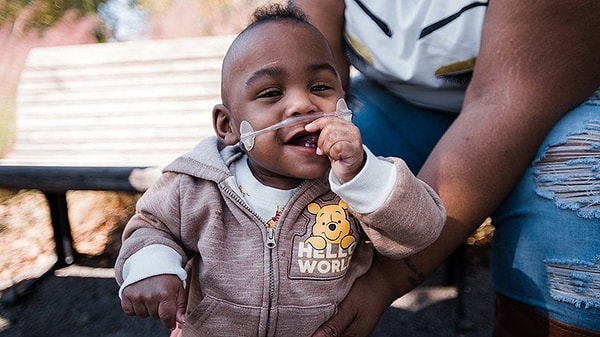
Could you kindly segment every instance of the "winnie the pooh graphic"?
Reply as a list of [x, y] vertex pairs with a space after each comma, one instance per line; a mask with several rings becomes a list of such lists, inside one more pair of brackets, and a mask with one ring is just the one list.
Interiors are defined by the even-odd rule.
[[334, 243], [339, 245], [342, 249], [346, 249], [352, 245], [355, 241], [350, 224], [348, 220], [346, 211], [348, 207], [345, 201], [340, 200], [338, 204], [334, 204], [322, 206], [316, 203], [311, 203], [307, 206], [307, 210], [312, 214], [316, 215], [314, 224], [312, 228], [312, 234], [305, 242], [317, 250], [322, 250], [326, 248], [328, 244]]

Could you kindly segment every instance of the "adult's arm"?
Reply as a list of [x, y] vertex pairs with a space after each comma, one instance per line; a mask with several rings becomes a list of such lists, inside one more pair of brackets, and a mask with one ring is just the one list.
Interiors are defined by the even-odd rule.
[[557, 0], [526, 2], [519, 0], [497, 0], [489, 2], [483, 32], [481, 49], [461, 113], [433, 150], [418, 176], [428, 183], [438, 192], [446, 207], [448, 215], [445, 227], [439, 239], [421, 253], [405, 259], [396, 261], [377, 256], [373, 267], [365, 277], [358, 280], [347, 298], [340, 306], [337, 314], [319, 330], [315, 336], [367, 335], [374, 327], [381, 314], [394, 299], [410, 291], [437, 268], [498, 206], [515, 185], [546, 135], [560, 117], [590, 96], [600, 84], [600, 24], [596, 17], [600, 10], [600, 1], [594, 0], [577, 1]]
[[328, 41], [333, 52], [337, 67], [342, 80], [343, 88], [347, 91], [349, 76], [349, 64], [345, 56], [343, 49], [343, 36], [344, 14], [345, 5], [343, 0], [289, 0], [288, 2], [293, 4], [302, 9], [307, 15], [310, 22], [321, 31]]

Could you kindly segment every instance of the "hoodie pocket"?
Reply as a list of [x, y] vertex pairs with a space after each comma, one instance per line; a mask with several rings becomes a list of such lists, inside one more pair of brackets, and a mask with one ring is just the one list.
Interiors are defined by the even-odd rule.
[[275, 336], [287, 336], [310, 337], [314, 332], [318, 328], [334, 314], [336, 308], [336, 304], [326, 304], [321, 306], [301, 307], [291, 306], [279, 307], [277, 314], [277, 320], [275, 331]]
[[259, 307], [245, 306], [222, 300], [209, 296], [205, 296], [197, 307], [192, 310], [186, 318], [182, 336], [186, 337], [195, 336], [241, 336], [257, 336], [259, 327], [261, 310]]

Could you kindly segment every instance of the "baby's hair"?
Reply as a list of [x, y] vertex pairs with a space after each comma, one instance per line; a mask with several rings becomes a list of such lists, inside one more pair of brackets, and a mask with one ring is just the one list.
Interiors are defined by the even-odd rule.
[[291, 4], [274, 3], [257, 8], [252, 15], [250, 23], [245, 30], [251, 29], [253, 27], [265, 23], [275, 21], [282, 21], [282, 20], [300, 23], [307, 24], [308, 20], [306, 14], [299, 8]]
[[221, 96], [223, 103], [227, 106], [229, 99], [226, 88], [228, 78], [225, 74], [225, 70], [227, 70], [232, 62], [242, 54], [245, 53], [245, 50], [235, 47], [246, 38], [250, 31], [259, 26], [269, 23], [282, 23], [296, 25], [301, 25], [313, 30], [316, 34], [321, 35], [324, 41], [326, 40], [319, 30], [309, 22], [306, 14], [299, 8], [292, 4], [273, 3], [257, 8], [252, 14], [250, 22], [238, 35], [234, 40], [224, 57], [222, 71]]

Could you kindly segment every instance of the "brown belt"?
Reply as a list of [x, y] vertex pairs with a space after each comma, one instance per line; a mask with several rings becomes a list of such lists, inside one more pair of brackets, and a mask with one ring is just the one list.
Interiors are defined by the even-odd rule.
[[553, 319], [541, 313], [532, 307], [512, 300], [500, 294], [496, 294], [496, 309], [494, 331], [494, 337], [600, 337], [600, 333], [589, 331], [566, 324]]

